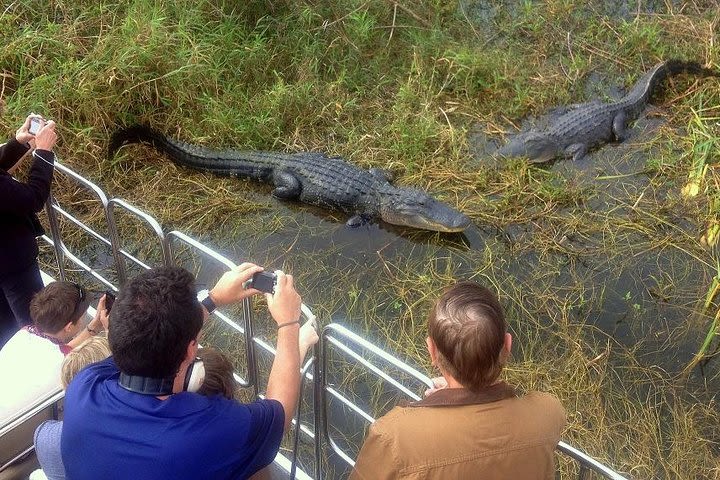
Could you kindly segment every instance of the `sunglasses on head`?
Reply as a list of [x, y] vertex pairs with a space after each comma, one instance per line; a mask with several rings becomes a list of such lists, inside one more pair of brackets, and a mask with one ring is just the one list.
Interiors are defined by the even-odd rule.
[[85, 300], [86, 296], [86, 292], [85, 290], [82, 286], [74, 282], [71, 284], [77, 288], [79, 297], [77, 303], [79, 305]]

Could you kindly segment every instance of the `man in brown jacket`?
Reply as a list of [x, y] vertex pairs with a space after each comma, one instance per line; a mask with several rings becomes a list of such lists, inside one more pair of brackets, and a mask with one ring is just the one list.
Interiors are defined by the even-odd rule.
[[429, 390], [423, 400], [393, 409], [371, 426], [351, 476], [351, 480], [420, 479], [426, 480], [469, 479], [498, 480], [555, 479], [554, 452], [566, 421], [564, 409], [556, 397], [535, 391], [522, 396], [498, 377], [509, 356], [512, 340], [501, 308], [496, 297], [487, 289], [472, 282], [462, 282], [446, 289], [429, 314], [429, 336], [426, 341], [431, 360], [443, 376], [434, 380], [436, 388]]

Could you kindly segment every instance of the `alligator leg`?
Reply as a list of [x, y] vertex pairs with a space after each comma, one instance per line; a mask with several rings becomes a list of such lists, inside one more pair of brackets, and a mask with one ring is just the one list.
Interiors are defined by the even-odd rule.
[[586, 144], [581, 143], [577, 143], [569, 146], [563, 151], [567, 157], [572, 157], [573, 161], [579, 160], [586, 155], [588, 149]]
[[298, 179], [293, 175], [287, 172], [280, 171], [273, 174], [273, 181], [275, 188], [272, 193], [272, 195], [279, 199], [288, 200], [294, 200], [299, 198], [302, 188]]
[[378, 178], [389, 183], [392, 183], [393, 179], [393, 175], [388, 171], [383, 169], [375, 168], [370, 168], [368, 172], [377, 178]]
[[622, 142], [628, 137], [628, 133], [626, 127], [627, 117], [625, 112], [621, 111], [613, 119], [612, 129], [617, 141]]
[[368, 223], [371, 219], [371, 217], [365, 214], [357, 214], [347, 220], [346, 225], [351, 228], [356, 228], [364, 225]]

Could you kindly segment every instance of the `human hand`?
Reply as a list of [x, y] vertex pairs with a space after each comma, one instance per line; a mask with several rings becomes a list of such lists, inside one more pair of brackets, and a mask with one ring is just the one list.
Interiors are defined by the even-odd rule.
[[319, 338], [314, 320], [308, 320], [301, 326], [299, 333], [299, 347], [301, 362], [305, 357], [310, 348], [318, 342]]
[[45, 150], [52, 151], [56, 143], [57, 139], [57, 135], [55, 131], [55, 121], [49, 120], [42, 126], [35, 136], [35, 148]]
[[269, 310], [271, 315], [278, 325], [299, 320], [301, 308], [301, 298], [294, 287], [292, 275], [287, 275], [280, 271], [276, 271], [277, 279], [274, 294], [265, 293]]
[[448, 387], [448, 381], [443, 377], [436, 377], [432, 379], [433, 387], [426, 390], [424, 396], [426, 397], [438, 391], [444, 389]]
[[16, 130], [15, 138], [19, 143], [24, 144], [28, 143], [36, 137], [33, 134], [29, 133], [30, 122], [32, 118], [37, 118], [38, 116], [34, 114], [30, 114], [25, 120], [21, 127]]
[[99, 301], [96, 310], [94, 318], [88, 323], [88, 328], [95, 332], [98, 332], [104, 330], [108, 330], [109, 320], [108, 312], [106, 308], [106, 295], [103, 295]]
[[97, 306], [96, 313], [95, 317], [98, 318], [105, 330], [108, 330], [109, 324], [109, 313], [107, 309], [107, 296], [105, 293], [100, 299]]
[[209, 293], [210, 297], [217, 306], [230, 305], [260, 292], [255, 289], [245, 289], [243, 284], [252, 278], [253, 274], [262, 271], [263, 267], [247, 262], [239, 265], [231, 270], [224, 273]]

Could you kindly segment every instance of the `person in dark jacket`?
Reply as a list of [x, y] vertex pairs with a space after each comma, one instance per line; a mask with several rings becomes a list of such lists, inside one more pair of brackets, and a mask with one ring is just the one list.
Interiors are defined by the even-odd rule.
[[[54, 155], [52, 151], [57, 139], [54, 121], [41, 121], [41, 127], [34, 135], [29, 131], [31, 122], [37, 116], [30, 115], [16, 132], [15, 137], [0, 147], [0, 348], [23, 325], [30, 324], [29, 305], [32, 296], [43, 288], [37, 261], [38, 249], [36, 238], [44, 232], [36, 215], [42, 209], [49, 195], [54, 165]], [[27, 181], [23, 183], [15, 180], [10, 173], [31, 148], [35, 147], [32, 153], [33, 162]]]

